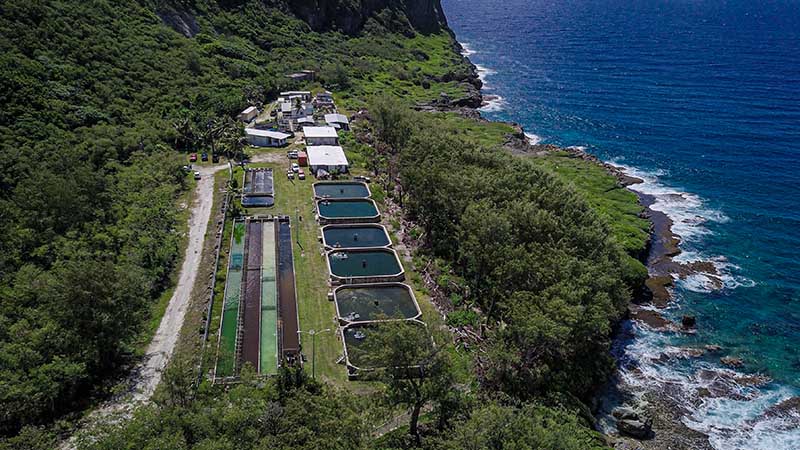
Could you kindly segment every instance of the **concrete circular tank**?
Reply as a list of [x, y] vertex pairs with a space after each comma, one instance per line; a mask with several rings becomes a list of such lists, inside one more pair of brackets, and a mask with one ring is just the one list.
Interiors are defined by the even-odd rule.
[[415, 319], [421, 317], [421, 312], [412, 290], [409, 286], [401, 283], [380, 283], [372, 284], [343, 285], [335, 289], [333, 293], [337, 316], [342, 324], [391, 320], [402, 320]]
[[336, 284], [374, 283], [400, 281], [404, 280], [404, 269], [395, 251], [390, 249], [342, 249], [328, 252], [326, 259], [331, 280]]
[[326, 199], [318, 200], [316, 204], [319, 220], [322, 225], [333, 224], [376, 223], [380, 221], [380, 213], [374, 201], [365, 197], [364, 199]]
[[347, 181], [342, 182], [332, 181], [314, 183], [313, 188], [315, 198], [322, 199], [340, 199], [367, 198], [371, 196], [371, 192], [365, 182]]
[[322, 228], [323, 245], [328, 249], [351, 248], [372, 248], [387, 247], [391, 245], [391, 240], [386, 230], [382, 225], [374, 224], [343, 224], [341, 225], [327, 225]]

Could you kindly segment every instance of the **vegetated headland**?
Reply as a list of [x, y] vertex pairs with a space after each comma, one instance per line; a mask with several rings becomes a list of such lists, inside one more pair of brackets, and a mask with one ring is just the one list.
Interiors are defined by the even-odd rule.
[[[267, 379], [246, 368], [234, 384], [213, 384], [208, 376], [217, 345], [201, 331], [220, 322], [222, 291], [226, 268], [231, 229], [220, 226], [238, 215], [256, 212], [233, 200], [225, 218], [219, 206], [237, 191], [241, 169], [201, 174], [214, 177], [214, 210], [202, 252], [199, 272], [177, 345], [152, 400], [131, 406], [134, 413], [96, 425], [78, 448], [482, 448], [493, 445], [575, 449], [608, 448], [613, 442], [595, 431], [591, 400], [616, 369], [611, 350], [615, 332], [636, 299], [646, 298], [648, 247], [666, 249], [655, 266], [670, 270], [673, 245], [664, 219], [651, 214], [657, 237], [653, 242], [644, 206], [624, 186], [635, 180], [577, 150], [529, 144], [520, 126], [480, 119], [481, 81], [449, 29], [438, 1], [197, 1], [181, 2], [6, 2], [0, 21], [4, 68], [2, 72], [2, 234], [0, 334], [0, 448], [52, 448], [71, 433], [88, 411], [117, 394], [115, 387], [136, 364], [165, 312], [177, 280], [195, 181], [182, 167], [190, 153], [208, 153], [237, 163], [249, 157], [278, 174], [286, 168], [285, 151], [247, 147], [235, 115], [252, 105], [267, 119], [280, 92], [289, 90], [330, 91], [340, 112], [349, 116], [353, 130], [338, 133], [354, 175], [370, 176], [372, 196], [382, 212], [427, 325], [425, 333], [392, 325], [375, 334], [374, 367], [423, 367], [414, 377], [406, 371], [376, 370], [373, 380], [349, 382], [339, 359], [342, 347], [335, 332], [316, 337], [313, 367], [285, 368]], [[314, 245], [318, 231], [310, 182], [275, 176], [275, 210], [292, 218], [300, 330], [330, 326], [334, 308], [328, 300], [323, 257]], [[654, 299], [664, 292], [650, 280]]]

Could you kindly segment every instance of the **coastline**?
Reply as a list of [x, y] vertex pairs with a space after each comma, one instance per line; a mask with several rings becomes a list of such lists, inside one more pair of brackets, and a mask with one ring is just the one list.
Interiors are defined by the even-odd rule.
[[[610, 175], [616, 178], [619, 185], [634, 193], [644, 210], [643, 216], [650, 222], [650, 233], [646, 246], [637, 259], [646, 265], [649, 275], [642, 290], [645, 294], [631, 300], [626, 319], [658, 331], [693, 333], [694, 327], [693, 318], [679, 325], [664, 317], [659, 311], [670, 306], [673, 297], [670, 289], [673, 285], [673, 277], [682, 278], [697, 274], [709, 277], [717, 288], [722, 286], [718, 271], [710, 261], [695, 261], [687, 263], [675, 261], [675, 257], [681, 254], [680, 237], [673, 232], [673, 220], [665, 213], [652, 208], [656, 201], [655, 196], [636, 190], [631, 187], [644, 183], [643, 179], [627, 173], [625, 168], [605, 162], [581, 148], [541, 144], [538, 136], [528, 134], [520, 124], [509, 122], [502, 122], [512, 126], [515, 130], [504, 145], [513, 154], [530, 156], [545, 155], [556, 152], [565, 152], [574, 157], [600, 166]], [[621, 404], [633, 404], [652, 420], [652, 433], [648, 438], [640, 439], [623, 436], [598, 425], [613, 448], [659, 450], [690, 449], [713, 450], [708, 435], [690, 428], [680, 419], [690, 411], [671, 396], [655, 391], [644, 391], [628, 384], [617, 372], [601, 390], [597, 397], [612, 397], [618, 401], [612, 408]], [[440, 110], [447, 109], [478, 120], [487, 121], [479, 112], [492, 112], [504, 99], [498, 95], [484, 95], [482, 88], [486, 85], [479, 68], [468, 57], [475, 52], [456, 40], [455, 50], [468, 62], [472, 69], [471, 79], [476, 80], [481, 107], [466, 108], [435, 108]], [[631, 328], [623, 325], [614, 339], [623, 348], [626, 342], [634, 338]], [[606, 412], [602, 410], [601, 400], [593, 410], [598, 417], [603, 414], [610, 417], [611, 407]]]

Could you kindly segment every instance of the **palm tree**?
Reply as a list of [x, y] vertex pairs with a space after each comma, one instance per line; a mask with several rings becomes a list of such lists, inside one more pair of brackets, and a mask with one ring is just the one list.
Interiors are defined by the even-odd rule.
[[185, 116], [173, 122], [173, 128], [176, 132], [175, 143], [175, 149], [182, 149], [193, 148], [196, 143], [196, 137], [194, 128], [191, 120]]

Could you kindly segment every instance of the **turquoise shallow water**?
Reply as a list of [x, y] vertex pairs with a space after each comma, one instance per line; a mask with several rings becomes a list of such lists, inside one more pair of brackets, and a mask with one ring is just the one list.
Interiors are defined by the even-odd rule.
[[[604, 159], [624, 166], [647, 181], [636, 188], [657, 198], [654, 208], [663, 211], [675, 221], [674, 231], [683, 238], [681, 260], [713, 260], [725, 285], [719, 290], [706, 278], [698, 276], [676, 282], [676, 304], [666, 313], [675, 318], [687, 313], [698, 316], [697, 335], [665, 335], [634, 327], [635, 339], [619, 352], [623, 362], [643, 369], [641, 378], [622, 371], [629, 381], [643, 387], [672, 383], [682, 386], [673, 395], [695, 409], [683, 422], [710, 435], [716, 448], [800, 448], [800, 420], [772, 419], [763, 416], [766, 409], [800, 393], [800, 205], [800, 9], [796, 1], [665, 2], [498, 0], [483, 1], [443, 0], [450, 24], [486, 83], [484, 94], [496, 96], [483, 110], [484, 117], [520, 122], [533, 141], [583, 147]], [[728, 375], [717, 362], [724, 354], [743, 358], [745, 364], [738, 372], [767, 374], [775, 382], [755, 389], [734, 386], [746, 399], [698, 398], [697, 389]], [[650, 360], [669, 350], [708, 343], [722, 345], [722, 354], [655, 364]]]

